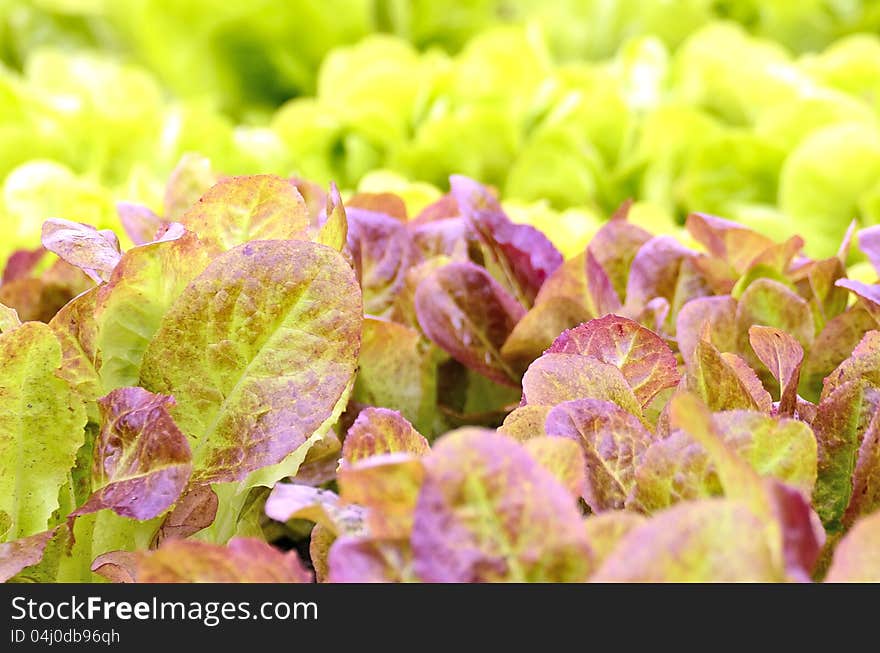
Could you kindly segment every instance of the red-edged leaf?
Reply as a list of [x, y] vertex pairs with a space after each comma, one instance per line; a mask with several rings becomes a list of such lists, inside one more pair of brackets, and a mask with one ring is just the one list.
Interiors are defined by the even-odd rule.
[[499, 383], [514, 386], [518, 385], [519, 377], [506, 363], [500, 353], [502, 346], [526, 311], [484, 269], [471, 263], [452, 263], [436, 270], [421, 282], [416, 292], [415, 303], [419, 324], [428, 337], [462, 364]]
[[662, 339], [654, 333], [629, 319], [613, 315], [601, 317], [564, 332], [552, 344], [546, 353], [558, 353], [577, 354], [593, 357], [605, 363], [616, 366], [621, 371], [643, 408], [649, 405], [655, 396], [663, 389], [676, 386], [679, 381], [675, 356]]
[[139, 387], [119, 388], [98, 401], [103, 424], [94, 446], [93, 485], [98, 488], [83, 506], [71, 513], [69, 519], [108, 508], [121, 516], [141, 520], [151, 519], [163, 513], [175, 503], [186, 486], [192, 471], [190, 447], [186, 437], [178, 428], [168, 411], [175, 403], [172, 397], [151, 393]]
[[459, 175], [451, 175], [450, 180], [451, 192], [458, 204], [461, 213], [481, 239], [501, 271], [517, 299], [527, 306], [531, 305], [544, 282], [563, 262], [563, 257], [547, 237], [540, 231], [529, 225], [513, 223], [504, 213], [498, 203], [485, 187], [470, 179]]
[[755, 325], [749, 328], [749, 336], [750, 344], [760, 360], [769, 370], [780, 385], [779, 413], [783, 415], [793, 415], [797, 405], [797, 391], [804, 352], [800, 344], [788, 334], [775, 328]]

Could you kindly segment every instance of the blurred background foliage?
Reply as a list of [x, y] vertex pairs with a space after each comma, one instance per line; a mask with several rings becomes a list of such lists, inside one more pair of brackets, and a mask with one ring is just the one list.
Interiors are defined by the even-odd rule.
[[514, 218], [542, 226], [565, 251], [577, 251], [595, 228], [627, 196], [639, 200], [632, 215], [656, 231], [675, 231], [688, 212], [698, 210], [737, 219], [775, 237], [801, 231], [815, 255], [829, 253], [853, 217], [868, 225], [880, 220], [880, 0], [471, 0], [313, 0], [226, 2], [211, 0], [0, 0], [0, 218], [9, 237], [0, 246], [0, 255], [37, 242], [40, 223], [50, 215], [117, 228], [116, 201], [137, 201], [161, 213], [165, 181], [188, 151], [200, 153], [184, 165], [230, 174], [266, 172], [301, 175], [323, 184], [333, 180], [347, 190], [393, 190], [404, 195], [412, 213], [446, 189], [449, 173], [464, 173], [498, 188]]

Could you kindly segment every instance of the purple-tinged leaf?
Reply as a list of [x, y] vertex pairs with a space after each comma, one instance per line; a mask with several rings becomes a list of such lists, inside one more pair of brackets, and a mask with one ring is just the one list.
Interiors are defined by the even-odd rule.
[[473, 582], [506, 581], [580, 582], [588, 578], [592, 565], [592, 554], [577, 506], [566, 489], [514, 440], [490, 431], [470, 428], [450, 433], [440, 440], [425, 461], [426, 475], [418, 501], [411, 540], [416, 574], [425, 582]]
[[683, 503], [661, 513], [626, 534], [590, 580], [597, 582], [776, 582], [783, 579], [775, 564], [773, 553], [764, 538], [755, 535], [763, 530], [760, 520], [743, 504], [720, 498]]
[[418, 456], [406, 453], [393, 453], [373, 456], [355, 463], [341, 466], [336, 474], [342, 502], [359, 505], [366, 508], [365, 523], [370, 534], [376, 537], [396, 539], [406, 539], [410, 536], [417, 499], [424, 479], [424, 466]]
[[743, 274], [758, 255], [774, 245], [772, 240], [742, 225], [728, 220], [705, 214], [693, 213], [688, 216], [685, 226], [694, 239], [703, 244], [711, 255], [728, 263], [738, 275]]
[[54, 535], [57, 527], [49, 530], [25, 537], [6, 542], [0, 543], [0, 582], [4, 583], [24, 569], [40, 562], [42, 558], [47, 545]]
[[160, 229], [167, 223], [146, 206], [132, 203], [121, 202], [116, 204], [117, 214], [126, 233], [136, 246], [155, 241]]
[[867, 332], [877, 328], [877, 323], [871, 315], [860, 306], [854, 306], [842, 314], [831, 319], [825, 326], [807, 353], [802, 372], [799, 393], [810, 400], [817, 401], [821, 395], [825, 379], [848, 358]]
[[826, 259], [816, 261], [806, 266], [806, 279], [798, 284], [799, 292], [803, 295], [809, 297], [817, 330], [822, 330], [829, 320], [840, 314], [846, 309], [849, 296], [847, 290], [837, 283], [846, 277], [846, 268], [836, 256]]
[[664, 389], [677, 385], [680, 379], [677, 370], [677, 363], [673, 353], [660, 337], [632, 320], [614, 315], [608, 315], [602, 318], [592, 320], [561, 334], [552, 344], [546, 353], [562, 353], [589, 356], [619, 369], [643, 408], [647, 407], [658, 393]]
[[183, 492], [192, 471], [190, 446], [186, 438], [180, 431], [167, 410], [175, 404], [172, 397], [153, 394], [141, 388], [119, 388], [98, 401], [103, 424], [95, 442], [93, 453], [93, 486], [98, 488], [83, 506], [72, 512], [67, 520], [104, 509], [110, 509], [120, 516], [141, 520], [152, 519], [169, 509]]
[[218, 255], [249, 241], [294, 239], [306, 235], [310, 222], [305, 202], [297, 189], [289, 180], [272, 175], [257, 175], [224, 178], [212, 187], [179, 219], [188, 230], [195, 232], [204, 247], [213, 255]]
[[383, 408], [368, 407], [360, 412], [357, 418], [348, 431], [343, 444], [342, 455], [344, 465], [352, 465], [372, 456], [396, 453], [405, 453], [417, 456], [424, 455], [430, 451], [429, 443], [399, 412]]
[[585, 259], [585, 270], [587, 286], [587, 293], [588, 306], [593, 316], [598, 317], [611, 313], [618, 313], [622, 306], [620, 297], [610, 278], [591, 249], [587, 249]]
[[364, 297], [364, 309], [367, 314], [378, 316], [387, 316], [404, 285], [406, 272], [419, 262], [419, 256], [406, 225], [390, 216], [361, 209], [348, 208], [346, 212], [348, 223], [347, 245], [352, 256]]
[[356, 208], [366, 210], [371, 212], [384, 214], [394, 218], [399, 221], [404, 223], [408, 221], [407, 210], [405, 202], [397, 194], [386, 192], [378, 193], [360, 192], [354, 195], [348, 200], [347, 205], [351, 208]]
[[766, 519], [770, 519], [770, 507], [763, 484], [756, 470], [743, 458], [736, 454], [732, 447], [727, 444], [709, 409], [692, 393], [679, 393], [670, 402], [669, 413], [671, 426], [680, 428], [693, 438], [705, 449], [716, 468], [725, 495], [730, 499], [744, 502], [757, 515]]
[[611, 511], [596, 515], [591, 515], [584, 521], [584, 525], [590, 545], [594, 552], [594, 558], [598, 567], [616, 548], [619, 543], [628, 533], [646, 522], [644, 517], [635, 513], [623, 511]]
[[867, 332], [853, 350], [851, 356], [847, 358], [829, 375], [824, 380], [821, 399], [823, 400], [839, 386], [849, 381], [863, 379], [874, 386], [880, 389], [880, 331], [872, 330]]
[[783, 554], [788, 579], [798, 582], [811, 582], [811, 574], [819, 559], [826, 537], [821, 521], [811, 506], [807, 496], [797, 489], [780, 482], [770, 482], [768, 491], [774, 510], [775, 518], [783, 532]]
[[155, 539], [157, 545], [168, 539], [182, 539], [194, 534], [209, 526], [213, 523], [217, 513], [219, 502], [216, 494], [208, 484], [189, 487], [176, 503], [171, 511], [162, 522]]
[[745, 461], [761, 476], [778, 479], [797, 489], [808, 496], [813, 490], [816, 482], [817, 448], [815, 436], [808, 425], [795, 419], [774, 417], [760, 412], [735, 410], [714, 414], [712, 419], [714, 427], [728, 449]]
[[168, 540], [158, 550], [137, 553], [136, 576], [138, 583], [308, 583], [312, 581], [311, 573], [306, 570], [295, 551], [284, 553], [260, 540], [252, 538], [234, 538], [224, 546], [193, 540]]
[[525, 373], [522, 383], [523, 391], [523, 405], [545, 405], [554, 406], [565, 401], [587, 398], [598, 399], [613, 402], [636, 416], [641, 416], [641, 406], [621, 372], [616, 366], [604, 363], [592, 357], [575, 354], [565, 354], [549, 353], [536, 360]]
[[721, 352], [707, 339], [700, 339], [694, 351], [692, 369], [688, 375], [688, 388], [695, 393], [714, 411], [741, 409], [752, 410], [770, 411], [772, 404], [771, 398], [752, 369], [740, 358], [734, 354]]
[[519, 377], [502, 358], [500, 350], [516, 324], [526, 312], [483, 268], [470, 263], [452, 263], [434, 271], [420, 283], [415, 296], [415, 304], [420, 326], [429, 338], [459, 362], [498, 383], [513, 386], [518, 385]]
[[516, 325], [501, 349], [502, 356], [513, 366], [518, 369], [524, 369], [547, 349], [562, 332], [590, 319], [591, 314], [582, 301], [563, 296], [549, 298], [533, 306]]
[[305, 519], [322, 525], [336, 535], [347, 533], [360, 533], [364, 528], [364, 510], [356, 506], [347, 506], [341, 503], [340, 498], [332, 491], [291, 483], [278, 483], [273, 488], [266, 502], [264, 510], [267, 516], [279, 522], [284, 522], [294, 519]]
[[856, 522], [850, 532], [841, 539], [836, 548], [831, 566], [825, 578], [825, 582], [838, 583], [848, 582], [855, 583], [875, 583], [880, 582], [880, 511], [863, 518]]
[[545, 436], [546, 432], [544, 427], [547, 415], [552, 410], [552, 406], [544, 405], [524, 405], [517, 408], [506, 417], [502, 425], [498, 430], [501, 433], [521, 442], [534, 438]]
[[33, 250], [18, 250], [12, 253], [6, 261], [3, 271], [1, 284], [8, 284], [19, 279], [23, 279], [31, 277], [36, 267], [46, 255], [47, 250], [41, 246]]
[[586, 466], [580, 444], [576, 441], [559, 437], [540, 436], [526, 440], [523, 445], [527, 452], [546, 469], [552, 473], [563, 486], [567, 488], [574, 498], [578, 498], [584, 495], [586, 490]]
[[880, 225], [875, 225], [862, 230], [858, 234], [859, 247], [868, 258], [878, 275], [880, 277]]
[[178, 402], [171, 414], [192, 443], [194, 482], [244, 481], [251, 472], [276, 465], [304, 445], [333, 413], [354, 380], [362, 324], [362, 310], [354, 274], [339, 252], [309, 241], [252, 241], [217, 257], [184, 291], [164, 317], [144, 356], [140, 384], [154, 392], [173, 395]]
[[450, 178], [451, 192], [458, 204], [461, 214], [468, 222], [483, 242], [494, 261], [500, 268], [509, 288], [520, 302], [530, 307], [545, 280], [563, 263], [563, 257], [547, 237], [540, 231], [529, 225], [513, 223], [504, 213], [497, 201], [486, 188], [469, 178], [453, 174]]
[[469, 246], [474, 237], [468, 226], [467, 222], [462, 218], [451, 218], [443, 220], [414, 225], [410, 229], [414, 245], [425, 259], [437, 256], [447, 256], [455, 260], [468, 260]]
[[817, 482], [813, 497], [813, 503], [827, 529], [832, 532], [842, 530], [844, 515], [853, 495], [853, 478], [863, 437], [870, 427], [874, 415], [880, 408], [880, 391], [857, 378], [841, 384], [822, 399], [817, 408], [817, 413], [812, 425], [818, 445]]
[[352, 536], [345, 536], [337, 538], [330, 548], [327, 563], [328, 567], [327, 582], [334, 583], [391, 583], [414, 582], [418, 580], [413, 571], [412, 552], [407, 541], [403, 541]]
[[78, 267], [97, 283], [108, 281], [113, 270], [120, 261], [121, 253], [119, 241], [113, 232], [108, 230], [98, 230], [90, 226], [58, 218], [50, 218], [43, 223], [41, 240], [44, 247], [72, 265]]
[[735, 329], [736, 301], [728, 295], [708, 297], [700, 297], [687, 302], [678, 313], [676, 324], [676, 336], [682, 357], [688, 369], [694, 369], [694, 352], [701, 339], [705, 324], [709, 324], [709, 334], [712, 344], [721, 352], [729, 352], [737, 350], [737, 334]]
[[856, 280], [843, 278], [836, 281], [835, 285], [841, 288], [845, 288], [855, 294], [861, 301], [866, 310], [880, 323], [880, 285], [873, 284], [869, 284]]
[[636, 417], [611, 402], [593, 399], [580, 399], [561, 403], [553, 408], [547, 417], [545, 427], [548, 435], [567, 438], [578, 443], [584, 454], [586, 482], [583, 498], [594, 512], [622, 509], [626, 498], [635, 483], [634, 472], [641, 457], [653, 441], [653, 437]]
[[749, 328], [749, 339], [753, 350], [780, 385], [780, 395], [778, 411], [781, 415], [790, 416], [794, 414], [797, 404], [797, 391], [800, 374], [800, 370], [804, 357], [804, 351], [800, 344], [792, 337], [779, 329], [755, 325]]
[[673, 306], [676, 301], [676, 293], [681, 269], [685, 261], [693, 257], [694, 253], [682, 245], [672, 236], [656, 236], [641, 247], [632, 261], [627, 285], [625, 306], [631, 311], [641, 310], [650, 300], [659, 297], [666, 299]]
[[99, 555], [92, 563], [90, 570], [114, 583], [136, 583], [138, 553], [130, 551], [118, 550]]
[[627, 281], [630, 275], [630, 267], [634, 258], [641, 247], [651, 239], [652, 235], [643, 229], [629, 222], [624, 218], [619, 217], [608, 221], [602, 226], [594, 236], [588, 247], [588, 254], [592, 254], [599, 265], [605, 272], [618, 298], [624, 298], [627, 288]]
[[760, 278], [751, 283], [741, 295], [737, 307], [736, 322], [738, 331], [745, 336], [752, 325], [770, 326], [790, 334], [807, 350], [812, 344], [815, 336], [813, 316], [809, 304], [782, 283], [766, 278]]

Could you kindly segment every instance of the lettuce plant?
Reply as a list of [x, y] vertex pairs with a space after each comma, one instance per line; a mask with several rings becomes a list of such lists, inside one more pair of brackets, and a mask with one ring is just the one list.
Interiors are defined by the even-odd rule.
[[[650, 233], [628, 220], [632, 205], [624, 203], [581, 253], [565, 259], [540, 229], [511, 221], [491, 189], [461, 175], [450, 178], [451, 189], [415, 216], [391, 193], [359, 193], [344, 206], [337, 189], [270, 175], [221, 177], [187, 206], [192, 177], [181, 174], [168, 185], [169, 209], [162, 216], [133, 203], [119, 207], [135, 246], [126, 248], [112, 232], [55, 217], [43, 223], [43, 247], [64, 262], [39, 272], [41, 252], [19, 252], [7, 262], [7, 275], [25, 275], [38, 295], [61, 265], [83, 288], [47, 315], [20, 319], [15, 302], [0, 313], [0, 402], [2, 483], [0, 573], [13, 581], [196, 582], [599, 582], [880, 580], [876, 565], [878, 490], [880, 295], [877, 284], [848, 278], [845, 263], [855, 246], [876, 265], [880, 257], [878, 229], [849, 230], [834, 256], [809, 258], [799, 235], [778, 242], [738, 223], [707, 214], [688, 215], [686, 242]], [[308, 560], [279, 548], [286, 541], [308, 538]], [[35, 301], [22, 290], [22, 307]]]

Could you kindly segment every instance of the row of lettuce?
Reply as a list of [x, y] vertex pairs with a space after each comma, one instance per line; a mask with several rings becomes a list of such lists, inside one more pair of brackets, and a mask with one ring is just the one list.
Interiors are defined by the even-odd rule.
[[[691, 247], [668, 235], [655, 236], [629, 220], [630, 204], [623, 204], [578, 255], [566, 259], [539, 229], [511, 221], [489, 188], [461, 175], [450, 178], [450, 191], [413, 216], [402, 198], [390, 193], [356, 193], [344, 205], [337, 190], [297, 179], [260, 175], [222, 178], [196, 200], [186, 177], [171, 177], [167, 215], [130, 203], [121, 214], [130, 248], [113, 232], [58, 218], [43, 222], [42, 249], [17, 251], [6, 263], [3, 288], [13, 288], [0, 320], [0, 576], [15, 581], [481, 582], [486, 581], [741, 581], [880, 580], [876, 551], [880, 543], [880, 228], [848, 229], [834, 254], [809, 259], [799, 235], [777, 242], [742, 225], [703, 213], [687, 216]], [[873, 284], [848, 278], [845, 263], [856, 248], [874, 265]], [[272, 545], [309, 538], [308, 558]], [[19, 319], [36, 306], [43, 321]]]
[[853, 0], [843, 3], [826, 0], [807, 0], [796, 3], [785, 0], [622, 0], [611, 3], [604, 0], [560, 0], [551, 4], [534, 0], [472, 0], [465, 3], [446, 0], [292, 0], [281, 5], [258, 2], [245, 6], [234, 6], [209, 0], [4, 0], [0, 7], [0, 61], [20, 69], [34, 51], [48, 44], [80, 49], [102, 49], [143, 65], [179, 98], [203, 97], [237, 115], [273, 107], [293, 95], [312, 95], [316, 87], [315, 71], [332, 48], [349, 45], [375, 32], [396, 34], [421, 50], [434, 47], [456, 54], [475, 35], [496, 25], [529, 23], [538, 25], [548, 33], [550, 50], [562, 60], [582, 59], [593, 60], [610, 57], [623, 41], [633, 36], [655, 34], [672, 49], [698, 29], [720, 18], [735, 21], [757, 36], [773, 39], [795, 52], [818, 51], [846, 34], [880, 30], [880, 12], [873, 1]]
[[[776, 238], [804, 232], [812, 255], [830, 255], [853, 217], [866, 226], [880, 221], [880, 38], [866, 32], [821, 44], [825, 49], [797, 55], [776, 42], [751, 35], [739, 22], [697, 22], [673, 39], [660, 28], [692, 25], [664, 17], [659, 5], [639, 23], [611, 17], [622, 25], [601, 59], [563, 58], [556, 42], [559, 33], [539, 22], [498, 26], [460, 39], [461, 50], [419, 49], [405, 38], [382, 34], [332, 39], [333, 30], [308, 28], [338, 46], [321, 55], [312, 92], [233, 121], [207, 89], [187, 94], [164, 77], [115, 54], [52, 47], [53, 37], [26, 47], [21, 69], [0, 67], [0, 174], [3, 178], [0, 218], [16, 232], [0, 246], [5, 256], [18, 246], [35, 246], [42, 219], [56, 215], [118, 230], [115, 201], [136, 201], [161, 212], [164, 182], [186, 152], [201, 153], [225, 174], [277, 173], [339, 184], [344, 192], [387, 190], [403, 194], [413, 214], [445, 191], [449, 174], [465, 174], [497, 187], [514, 218], [537, 224], [570, 255], [581, 249], [598, 226], [626, 197], [638, 199], [633, 218], [658, 232], [675, 232], [689, 212], [700, 210], [728, 216]], [[185, 54], [204, 66], [195, 16], [210, 15], [203, 3], [101, 2], [80, 3], [90, 11], [130, 17], [132, 26], [166, 20], [168, 29], [143, 30], [141, 37], [164, 40], [147, 48], [190, 82], [218, 85], [210, 73], [191, 74]], [[810, 3], [761, 3], [761, 9], [740, 12], [762, 18], [785, 15], [784, 6], [795, 4], [792, 15], [808, 22], [824, 14]], [[191, 49], [166, 47], [174, 26], [195, 39]], [[257, 40], [276, 22], [271, 14], [252, 29]], [[232, 24], [222, 11], [213, 15], [212, 32]], [[308, 40], [286, 38], [272, 47], [308, 47]], [[332, 3], [312, 3], [314, 13], [330, 12]], [[78, 4], [43, 2], [40, 6], [74, 7]], [[708, 11], [699, 1], [680, 5]], [[34, 34], [55, 33], [34, 27]]]

